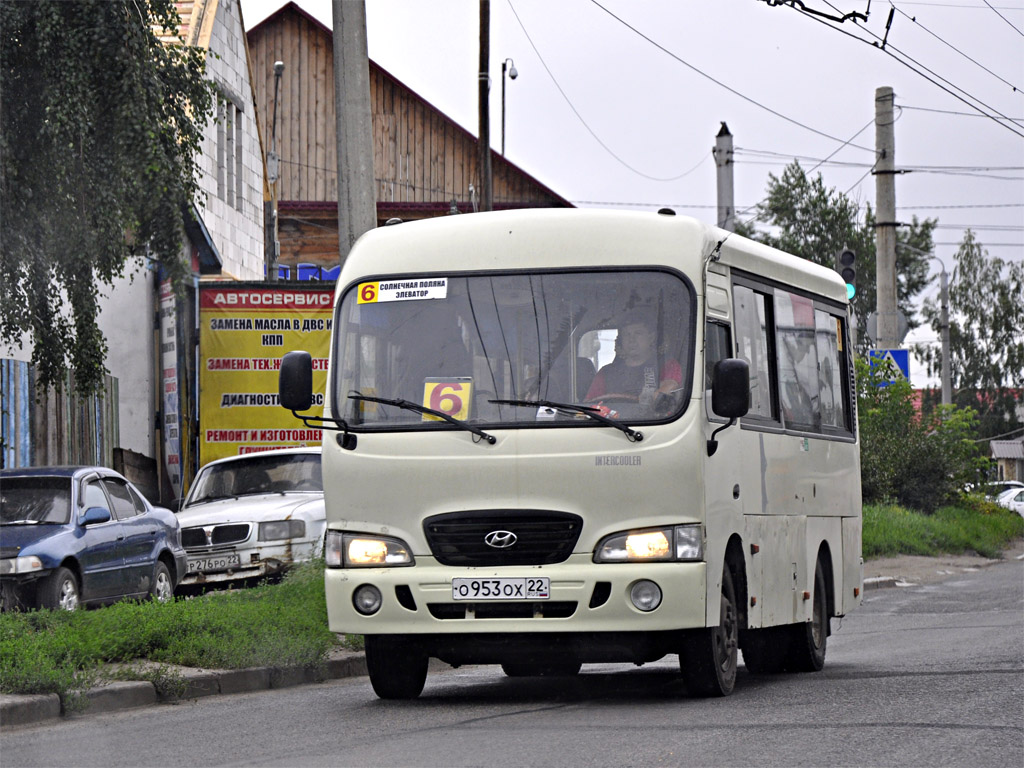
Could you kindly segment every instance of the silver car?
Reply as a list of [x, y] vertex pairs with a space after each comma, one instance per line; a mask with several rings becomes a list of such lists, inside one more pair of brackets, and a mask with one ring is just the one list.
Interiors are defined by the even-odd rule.
[[282, 449], [222, 459], [209, 463], [200, 470], [178, 515], [188, 562], [180, 587], [241, 581], [281, 573], [295, 563], [310, 559], [321, 552], [325, 524], [320, 447]]

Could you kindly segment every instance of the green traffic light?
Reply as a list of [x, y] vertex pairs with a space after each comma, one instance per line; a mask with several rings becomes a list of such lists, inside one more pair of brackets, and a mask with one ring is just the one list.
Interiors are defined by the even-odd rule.
[[848, 300], [853, 300], [856, 290], [854, 285], [849, 283], [846, 285]]

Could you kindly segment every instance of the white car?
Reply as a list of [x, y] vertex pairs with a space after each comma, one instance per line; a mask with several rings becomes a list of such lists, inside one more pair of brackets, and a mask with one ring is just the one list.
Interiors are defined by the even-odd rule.
[[1019, 488], [1015, 487], [1008, 490], [1001, 494], [997, 499], [997, 503], [1024, 516], [1024, 488]]
[[187, 555], [187, 570], [178, 587], [238, 581], [281, 573], [294, 563], [310, 559], [321, 552], [325, 523], [320, 447], [281, 449], [212, 461], [200, 470], [178, 514], [184, 548]]

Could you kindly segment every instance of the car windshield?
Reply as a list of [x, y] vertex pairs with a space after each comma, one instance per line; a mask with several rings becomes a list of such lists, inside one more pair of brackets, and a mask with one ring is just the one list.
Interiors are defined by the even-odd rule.
[[605, 416], [634, 422], [659, 421], [678, 416], [686, 406], [692, 374], [695, 313], [692, 286], [677, 273], [652, 269], [633, 270], [570, 271], [459, 276], [402, 277], [360, 283], [347, 290], [339, 310], [333, 402], [336, 414], [354, 428], [453, 429], [453, 425], [423, 410], [429, 408], [473, 425], [518, 427], [540, 425], [608, 427], [579, 408], [557, 408], [552, 405], [588, 405]]
[[70, 520], [72, 483], [69, 477], [5, 477], [0, 482], [0, 521], [3, 525], [22, 524], [65, 524]]
[[186, 505], [219, 499], [258, 494], [296, 492], [323, 492], [320, 458], [319, 454], [281, 454], [277, 455], [255, 454], [244, 458], [209, 465], [201, 470], [189, 495]]

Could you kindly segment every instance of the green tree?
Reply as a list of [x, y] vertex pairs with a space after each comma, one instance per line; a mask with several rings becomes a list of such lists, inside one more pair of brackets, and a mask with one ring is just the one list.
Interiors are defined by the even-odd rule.
[[4, 224], [0, 257], [0, 341], [16, 346], [27, 333], [33, 342], [33, 360], [41, 386], [60, 386], [70, 369], [81, 392], [95, 392], [105, 371], [106, 343], [96, 321], [99, 287], [123, 275], [130, 258], [144, 254], [159, 261], [166, 275], [179, 279], [188, 265], [181, 262], [182, 216], [198, 193], [196, 158], [216, 92], [205, 76], [205, 55], [201, 49], [161, 43], [152, 29], [177, 33], [178, 17], [173, 0], [36, 0], [32, 2], [0, 1], [0, 76], [3, 91], [0, 106], [0, 215]]
[[[991, 437], [1019, 429], [1022, 425], [1016, 410], [1023, 399], [1021, 394], [1024, 384], [1024, 263], [1005, 262], [988, 254], [971, 230], [967, 230], [955, 257], [956, 262], [949, 283], [950, 368], [955, 403], [977, 409], [980, 415], [979, 433], [980, 437]], [[925, 362], [930, 376], [937, 375], [941, 367], [941, 348], [917, 344], [915, 354]], [[939, 335], [941, 327], [941, 310], [937, 298], [925, 301], [922, 313]]]
[[922, 414], [916, 406], [910, 383], [886, 363], [870, 367], [862, 360], [857, 360], [857, 397], [861, 447], [862, 492], [865, 503], [895, 503], [930, 514], [941, 505], [954, 502], [968, 485], [979, 481], [988, 465], [988, 460], [981, 456], [975, 438], [978, 417], [973, 409], [954, 406], [940, 406], [930, 413]]
[[[825, 187], [821, 174], [810, 180], [797, 160], [784, 169], [780, 178], [770, 173], [765, 199], [757, 206], [756, 224], [736, 229], [739, 233], [827, 267], [834, 270], [836, 253], [847, 246], [857, 254], [856, 294], [852, 304], [858, 327], [858, 347], [862, 353], [871, 345], [865, 332], [868, 315], [876, 310], [876, 287], [875, 218], [870, 205], [861, 219], [858, 205], [843, 193]], [[897, 231], [897, 303], [911, 327], [916, 327], [915, 298], [927, 284], [928, 262], [920, 252], [927, 253], [932, 249], [932, 233], [937, 220], [919, 221], [915, 216], [910, 223]], [[768, 231], [759, 231], [757, 224], [768, 227]]]

